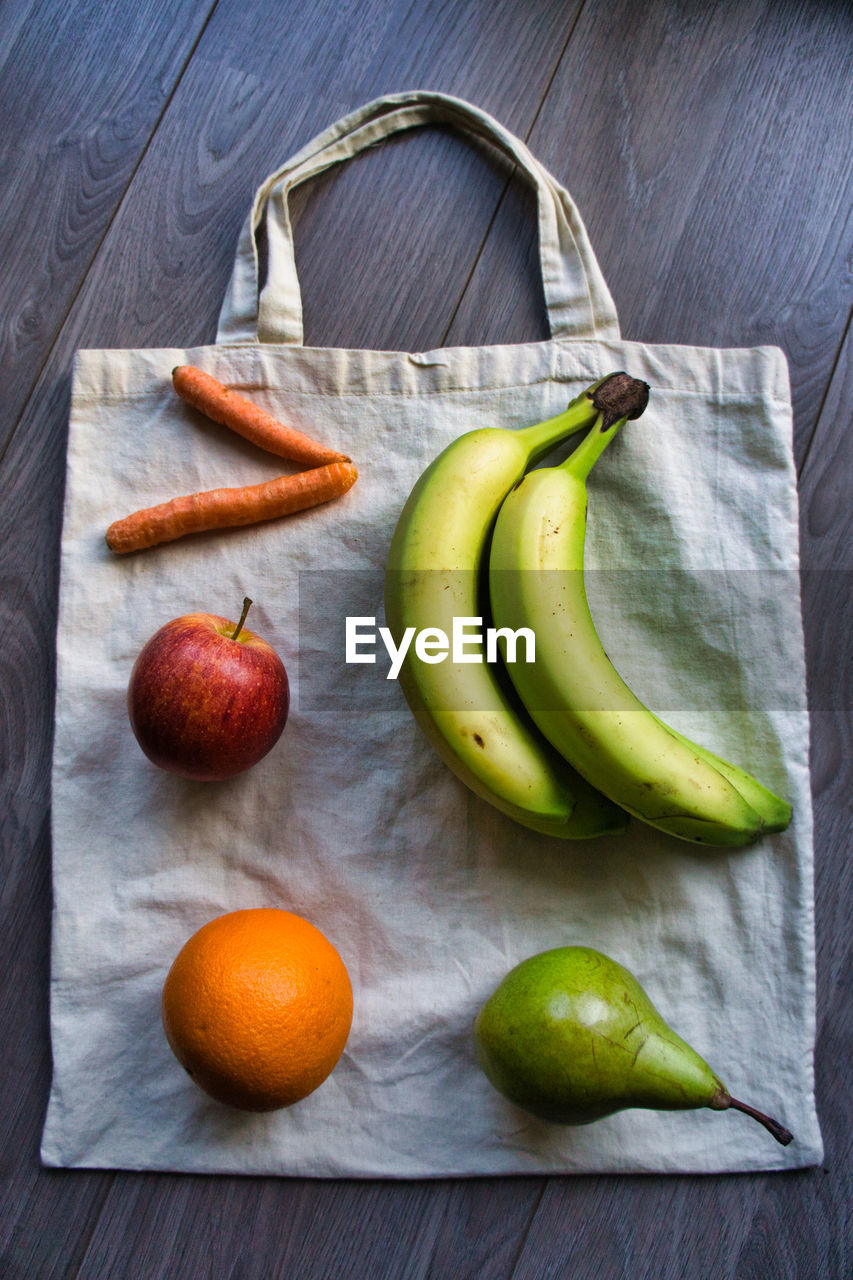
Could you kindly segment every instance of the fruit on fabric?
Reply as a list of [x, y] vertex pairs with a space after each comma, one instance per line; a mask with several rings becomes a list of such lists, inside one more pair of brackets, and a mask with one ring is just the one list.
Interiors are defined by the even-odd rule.
[[734, 1099], [705, 1061], [667, 1025], [637, 980], [625, 967], [598, 951], [577, 945], [552, 949], [526, 959], [510, 971], [480, 1009], [475, 1022], [475, 1040], [479, 1059], [488, 1079], [504, 1097], [541, 1119], [569, 1125], [584, 1125], [625, 1108], [738, 1110], [759, 1121], [784, 1146], [792, 1140], [792, 1134], [775, 1120]]
[[[489, 428], [468, 432], [445, 448], [418, 479], [399, 517], [388, 554], [385, 581], [385, 608], [388, 627], [398, 647], [406, 633], [440, 631], [450, 636], [455, 619], [477, 619], [483, 614], [482, 580], [487, 564], [488, 540], [499, 504], [528, 467], [568, 435], [590, 426], [600, 412], [620, 411], [637, 416], [646, 405], [648, 385], [617, 372], [581, 393], [557, 418], [520, 430]], [[507, 685], [499, 662], [485, 662], [472, 646], [468, 661], [425, 661], [409, 649], [400, 673], [400, 684], [416, 720], [442, 759], [475, 793], [518, 822], [537, 831], [565, 838], [583, 838], [623, 829], [625, 814], [591, 787], [542, 739]]]
[[248, 770], [272, 749], [284, 729], [289, 711], [289, 682], [285, 668], [275, 649], [265, 640], [242, 626], [251, 602], [247, 597], [237, 625], [223, 617], [200, 612], [176, 618], [158, 630], [143, 647], [133, 666], [127, 696], [130, 721], [139, 745], [152, 762], [164, 769], [190, 779], [212, 781], [224, 779]]
[[489, 575], [492, 616], [497, 628], [529, 627], [536, 635], [535, 662], [508, 665], [509, 676], [528, 713], [548, 741], [593, 786], [632, 815], [673, 836], [711, 846], [741, 846], [765, 832], [782, 831], [791, 820], [791, 806], [743, 770], [673, 731], [640, 702], [615, 670], [603, 648], [589, 610], [583, 575], [588, 473], [625, 421], [610, 423], [601, 414], [579, 446], [561, 465], [532, 471], [508, 494], [497, 516], [490, 551]]
[[188, 940], [171, 966], [162, 991], [162, 1022], [172, 1051], [197, 1085], [217, 1101], [250, 1111], [268, 1111], [293, 1105], [317, 1089], [334, 1069], [346, 1045], [353, 1015], [353, 993], [347, 970], [337, 950], [318, 928], [299, 916], [279, 908], [254, 908], [231, 912], [209, 921]]

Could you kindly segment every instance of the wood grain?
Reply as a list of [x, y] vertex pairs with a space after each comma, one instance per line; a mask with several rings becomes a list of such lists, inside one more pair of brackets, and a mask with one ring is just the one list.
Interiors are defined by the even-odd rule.
[[853, 440], [850, 429], [850, 407], [853, 402], [853, 334], [849, 325], [802, 464], [800, 478], [802, 588], [811, 727], [811, 769], [815, 827], [815, 876], [818, 998], [818, 1028], [815, 1058], [819, 1113], [824, 1134], [827, 1168], [841, 1176], [825, 1178], [808, 1204], [810, 1222], [823, 1238], [826, 1275], [843, 1275], [846, 1255], [832, 1228], [832, 1222], [847, 1215], [853, 1198], [853, 1111], [845, 1075], [837, 1067], [850, 1053], [853, 974], [849, 921], [853, 882], [849, 853], [853, 816], [853, 705], [849, 676], [853, 666], [853, 544], [851, 537], [850, 477], [853, 472]]
[[[793, 1195], [802, 1200], [804, 1185], [819, 1186], [814, 1174], [796, 1173], [779, 1177], [680, 1178], [578, 1179], [572, 1183], [555, 1179], [550, 1182], [516, 1268], [512, 1280], [542, 1280], [579, 1274], [595, 1259], [593, 1274], [603, 1280], [637, 1275], [650, 1277], [705, 1276], [720, 1280], [762, 1279], [769, 1276], [804, 1277], [839, 1276], [843, 1273], [828, 1269], [832, 1247], [815, 1195], [806, 1195], [812, 1219], [789, 1213]], [[567, 1233], [564, 1226], [569, 1219], [578, 1227]]]
[[[636, 5], [624, 0], [619, 5], [585, 7], [528, 139], [535, 155], [566, 185], [578, 205], [619, 311], [624, 338], [712, 346], [780, 345], [790, 362], [798, 457], [811, 432], [853, 303], [851, 184], [853, 176], [853, 15], [839, 5], [728, 3], [711, 7], [680, 3]], [[450, 337], [471, 330], [473, 317], [496, 311], [499, 246], [518, 236], [528, 243], [532, 228], [524, 211], [506, 207], [465, 294]], [[823, 49], [819, 75], [806, 52]]]
[[11, 21], [4, 21], [0, 51], [0, 110], [6, 142], [0, 162], [0, 249], [4, 266], [0, 297], [0, 375], [4, 390], [5, 410], [0, 431], [1, 455], [37, 375], [161, 115], [209, 12], [209, 0], [178, 0], [167, 9], [150, 1], [131, 7], [116, 5], [94, 7], [85, 0], [71, 0], [60, 6], [46, 2], [21, 7]]
[[[0, 117], [4, 119], [0, 196], [0, 360], [7, 408], [0, 426], [0, 857], [0, 1017], [6, 1041], [0, 1074], [0, 1273], [18, 1277], [379, 1277], [543, 1280], [547, 1277], [841, 1277], [849, 1274], [850, 1108], [843, 1070], [850, 1049], [849, 868], [851, 722], [843, 671], [850, 661], [851, 269], [853, 27], [849, 7], [836, 2], [651, 0], [647, 5], [508, 0], [365, 0], [357, 7], [316, 0], [177, 0], [167, 9], [145, 0], [96, 7], [83, 1], [9, 0], [0, 27]], [[826, 1169], [761, 1177], [485, 1179], [406, 1183], [221, 1178], [41, 1170], [37, 1150], [50, 1073], [47, 996], [50, 890], [49, 806], [58, 553], [72, 354], [79, 346], [181, 345], [211, 341], [237, 235], [254, 188], [275, 165], [333, 119], [379, 93], [415, 87], [437, 88], [476, 101], [521, 135], [575, 196], [631, 339], [725, 345], [779, 342], [791, 361], [801, 482], [804, 615], [812, 715], [819, 984], [818, 1101], [827, 1149]], [[395, 140], [300, 190], [293, 202], [308, 342], [410, 349], [546, 337], [531, 194], [501, 161], [444, 129]]]

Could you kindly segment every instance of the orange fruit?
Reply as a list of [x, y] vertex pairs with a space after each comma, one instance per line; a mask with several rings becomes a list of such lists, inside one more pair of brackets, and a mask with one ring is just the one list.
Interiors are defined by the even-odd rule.
[[178, 954], [166, 978], [162, 995], [162, 1018], [166, 1037], [178, 1060], [199, 1087], [220, 1102], [252, 1111], [267, 1111], [291, 1105], [314, 1091], [333, 1070], [345, 1047], [352, 1021], [353, 997], [348, 972], [338, 952], [318, 928], [299, 916], [275, 907], [233, 911], [209, 921], [192, 936]]

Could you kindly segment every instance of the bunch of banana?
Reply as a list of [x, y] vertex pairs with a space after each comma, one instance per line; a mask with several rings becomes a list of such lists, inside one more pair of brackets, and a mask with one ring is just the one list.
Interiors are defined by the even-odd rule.
[[[452, 631], [454, 619], [482, 618], [486, 607], [482, 590], [489, 536], [500, 504], [528, 467], [570, 434], [590, 427], [599, 414], [627, 395], [628, 413], [641, 413], [647, 397], [647, 386], [619, 372], [599, 381], [576, 398], [560, 416], [518, 431], [491, 428], [471, 431], [450, 444], [421, 475], [405, 505], [392, 538], [385, 576], [385, 621], [398, 648], [406, 635]], [[578, 839], [625, 829], [626, 813], [592, 787], [542, 737], [520, 705], [499, 662], [486, 662], [472, 645], [463, 662], [430, 659], [425, 645], [420, 658], [409, 648], [400, 672], [400, 683], [415, 718], [445, 763], [477, 794], [526, 827], [555, 836]]]
[[602, 412], [581, 444], [562, 465], [533, 470], [508, 494], [496, 519], [488, 564], [492, 618], [498, 628], [530, 627], [536, 635], [535, 663], [517, 662], [507, 668], [523, 704], [545, 737], [590, 783], [631, 814], [676, 837], [713, 846], [741, 846], [764, 832], [784, 830], [791, 818], [791, 807], [743, 770], [695, 744], [666, 725], [639, 701], [614, 669], [602, 647], [588, 608], [583, 572], [588, 472], [626, 420]]

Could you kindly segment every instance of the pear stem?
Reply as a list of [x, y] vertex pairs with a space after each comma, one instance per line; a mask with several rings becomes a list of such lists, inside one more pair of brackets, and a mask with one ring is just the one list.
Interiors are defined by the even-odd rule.
[[244, 597], [242, 611], [236, 628], [231, 637], [232, 640], [236, 640], [243, 626], [250, 607], [253, 601], [248, 597]]
[[729, 1106], [747, 1115], [761, 1123], [781, 1145], [786, 1146], [793, 1140], [793, 1134], [774, 1119], [746, 1104], [730, 1097]]
[[596, 410], [588, 393], [584, 393], [578, 397], [561, 413], [555, 417], [540, 423], [520, 429], [517, 434], [527, 447], [529, 452], [529, 462], [534, 463], [538, 461], [557, 444], [577, 432], [588, 428], [594, 422]]

